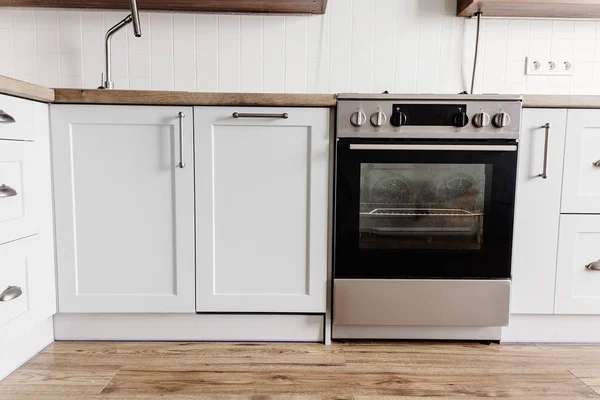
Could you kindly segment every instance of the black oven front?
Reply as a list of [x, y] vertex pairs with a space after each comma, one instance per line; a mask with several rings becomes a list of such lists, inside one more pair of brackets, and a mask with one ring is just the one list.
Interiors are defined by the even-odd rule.
[[336, 159], [334, 278], [339, 279], [504, 279], [511, 277], [511, 255], [518, 145], [516, 140], [439, 140], [339, 138], [337, 142]]

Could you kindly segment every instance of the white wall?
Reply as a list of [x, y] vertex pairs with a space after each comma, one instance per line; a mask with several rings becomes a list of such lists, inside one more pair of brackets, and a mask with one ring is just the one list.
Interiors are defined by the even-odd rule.
[[[476, 21], [455, 17], [456, 0], [329, 0], [328, 12], [322, 16], [276, 16], [157, 13], [142, 13], [143, 38], [134, 38], [130, 26], [113, 36], [113, 78], [117, 88], [205, 91], [280, 92], [389, 92], [454, 93], [467, 89], [470, 78]], [[477, 92], [529, 93], [600, 94], [600, 26], [596, 21], [522, 20], [488, 19], [483, 22], [482, 31], [481, 66], [479, 70]], [[0, 13], [0, 74], [52, 87], [98, 87], [103, 69], [103, 40], [105, 31], [125, 16], [125, 12], [112, 12], [1, 8]], [[573, 77], [525, 77], [524, 72], [526, 54], [537, 56], [573, 56], [577, 74]]]

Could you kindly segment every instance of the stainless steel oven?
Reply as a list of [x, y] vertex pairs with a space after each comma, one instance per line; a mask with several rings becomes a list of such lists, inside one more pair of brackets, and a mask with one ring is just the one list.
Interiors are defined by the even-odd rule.
[[414, 337], [426, 327], [444, 327], [452, 339], [496, 339], [499, 327], [508, 324], [510, 290], [512, 239], [518, 142], [521, 112], [521, 97], [499, 96], [447, 96], [341, 95], [338, 100], [336, 166], [334, 263], [333, 338], [403, 338], [407, 327]]

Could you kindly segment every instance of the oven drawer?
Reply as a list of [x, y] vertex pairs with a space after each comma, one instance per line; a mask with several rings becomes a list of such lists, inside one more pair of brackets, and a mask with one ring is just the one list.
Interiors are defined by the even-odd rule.
[[510, 280], [418, 280], [366, 279], [335, 279], [334, 284], [333, 317], [333, 325], [378, 326], [507, 326], [509, 319]]

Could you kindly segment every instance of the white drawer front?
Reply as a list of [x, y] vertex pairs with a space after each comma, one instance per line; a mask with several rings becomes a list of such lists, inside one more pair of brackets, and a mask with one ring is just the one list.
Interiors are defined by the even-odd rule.
[[561, 213], [600, 213], [600, 110], [569, 110], [564, 163], [562, 200]]
[[29, 267], [27, 246], [29, 242], [26, 240], [20, 240], [0, 246], [0, 293], [4, 291], [8, 286], [16, 286], [21, 288], [22, 292], [20, 296], [9, 301], [0, 301], [0, 327], [25, 314], [30, 310], [30, 303], [29, 299], [30, 289], [27, 278], [29, 274], [28, 267]]
[[600, 314], [600, 271], [587, 269], [587, 265], [600, 259], [600, 215], [561, 215], [560, 227], [555, 304], [555, 314]]
[[[36, 103], [32, 101], [22, 99], [5, 95], [0, 95], [0, 109], [5, 114], [0, 116], [0, 139], [27, 140], [34, 140], [34, 132], [35, 120], [34, 116]], [[15, 121], [10, 123], [8, 116], [12, 117]]]
[[35, 168], [33, 164], [34, 158], [35, 144], [31, 142], [0, 140], [0, 244], [28, 236], [36, 233], [35, 215], [36, 209], [36, 182]]

